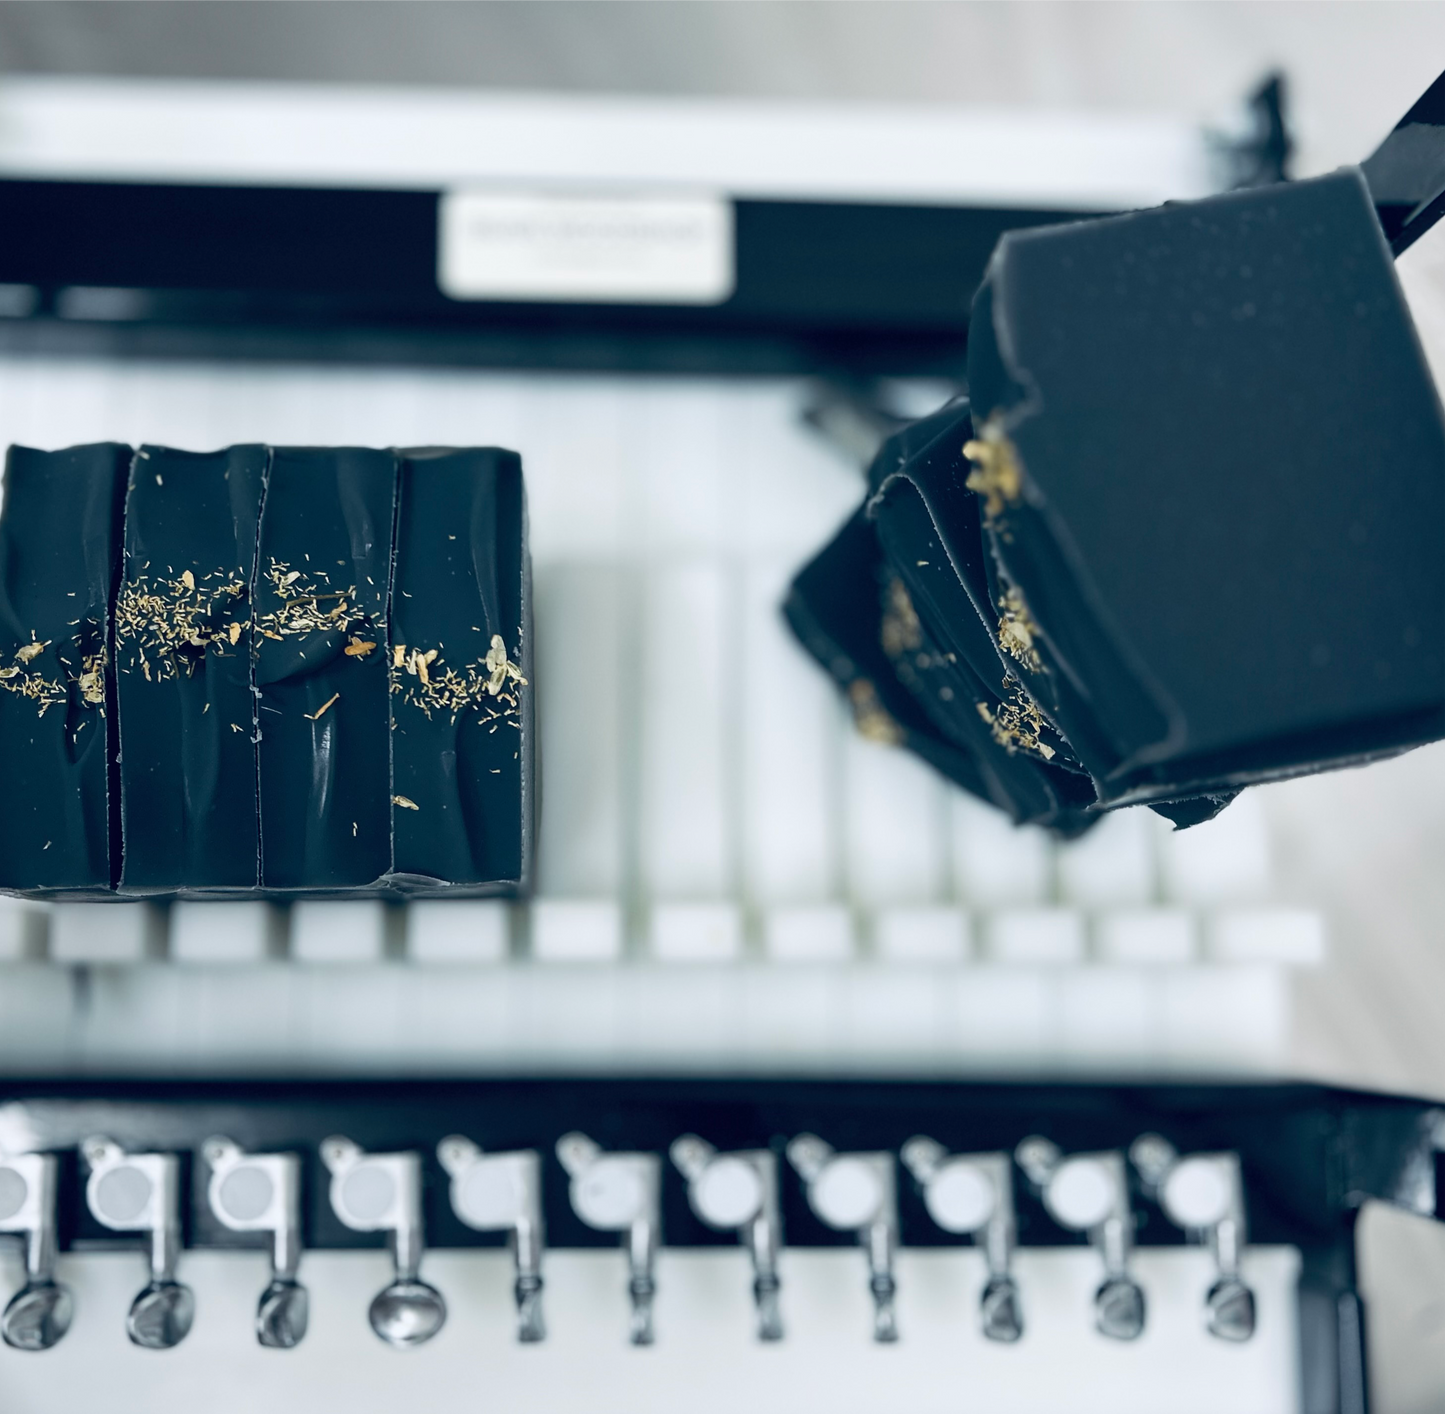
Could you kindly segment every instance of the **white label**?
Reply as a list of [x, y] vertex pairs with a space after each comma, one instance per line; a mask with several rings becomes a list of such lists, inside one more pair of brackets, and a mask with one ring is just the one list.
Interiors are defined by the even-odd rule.
[[558, 301], [710, 305], [722, 302], [734, 292], [735, 275], [732, 203], [714, 195], [607, 195], [472, 188], [443, 194], [439, 212], [438, 285], [444, 294], [456, 300]]

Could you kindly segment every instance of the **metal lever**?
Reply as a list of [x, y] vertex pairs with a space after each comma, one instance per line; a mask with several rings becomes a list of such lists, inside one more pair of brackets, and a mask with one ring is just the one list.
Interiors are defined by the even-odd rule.
[[1016, 1234], [1011, 1157], [1006, 1153], [950, 1154], [940, 1143], [923, 1135], [907, 1140], [899, 1156], [922, 1188], [925, 1205], [934, 1222], [946, 1232], [971, 1235], [984, 1254], [988, 1275], [980, 1300], [981, 1332], [992, 1341], [1011, 1343], [1021, 1339], [1024, 1326], [1021, 1300], [1010, 1269]]
[[270, 1232], [272, 1239], [271, 1279], [259, 1300], [255, 1324], [257, 1340], [264, 1348], [293, 1349], [306, 1335], [309, 1312], [308, 1292], [296, 1279], [301, 1255], [300, 1200], [301, 1164], [298, 1156], [290, 1153], [247, 1154], [231, 1139], [217, 1136], [204, 1142], [201, 1152], [211, 1171], [207, 1192], [209, 1205], [217, 1220], [235, 1232]]
[[655, 1153], [606, 1153], [588, 1136], [574, 1131], [557, 1140], [557, 1157], [571, 1179], [570, 1198], [574, 1211], [590, 1228], [624, 1233], [629, 1267], [629, 1294], [631, 1305], [629, 1340], [634, 1345], [651, 1345], [654, 1339], [653, 1304], [655, 1294], [654, 1261], [660, 1238], [660, 1202], [661, 1160]]
[[320, 1144], [321, 1159], [331, 1173], [330, 1202], [341, 1223], [358, 1232], [387, 1232], [395, 1270], [394, 1279], [373, 1298], [368, 1312], [371, 1328], [380, 1339], [399, 1348], [415, 1347], [434, 1337], [445, 1323], [448, 1308], [440, 1292], [418, 1276], [425, 1247], [421, 1203], [421, 1156], [415, 1152], [368, 1154], [347, 1137], [331, 1136]]
[[821, 1138], [805, 1133], [788, 1142], [787, 1158], [806, 1183], [809, 1206], [824, 1223], [838, 1231], [855, 1231], [868, 1259], [869, 1288], [874, 1302], [873, 1336], [876, 1342], [889, 1343], [898, 1340], [894, 1259], [898, 1243], [898, 1223], [893, 1155], [883, 1152], [839, 1154]]
[[117, 1142], [101, 1136], [84, 1140], [81, 1151], [90, 1169], [85, 1191], [87, 1204], [95, 1219], [111, 1230], [150, 1233], [150, 1282], [136, 1295], [127, 1315], [126, 1330], [131, 1342], [145, 1349], [171, 1349], [186, 1337], [194, 1321], [195, 1303], [191, 1289], [176, 1280], [176, 1269], [181, 1251], [179, 1160], [175, 1154], [159, 1153], [128, 1154]]
[[1049, 1140], [1035, 1136], [1021, 1141], [1014, 1156], [1032, 1185], [1039, 1191], [1046, 1210], [1060, 1226], [1085, 1233], [1102, 1258], [1105, 1276], [1094, 1297], [1096, 1329], [1105, 1336], [1120, 1340], [1134, 1340], [1142, 1334], [1146, 1319], [1145, 1293], [1128, 1271], [1134, 1224], [1123, 1154], [1118, 1151], [1065, 1155]]
[[522, 1343], [536, 1343], [545, 1338], [542, 1302], [543, 1279], [541, 1270], [544, 1236], [541, 1196], [541, 1156], [534, 1150], [486, 1154], [468, 1138], [454, 1135], [440, 1141], [437, 1152], [441, 1165], [451, 1178], [450, 1198], [454, 1212], [467, 1226], [480, 1231], [509, 1230], [516, 1271], [514, 1291], [518, 1317], [517, 1338]]
[[54, 1271], [57, 1252], [56, 1207], [58, 1161], [54, 1155], [32, 1153], [12, 1156], [0, 1155], [0, 1233], [19, 1234], [24, 1242], [26, 1277], [24, 1284], [11, 1298], [0, 1315], [0, 1336], [8, 1346], [19, 1350], [36, 1351], [52, 1348], [68, 1332], [75, 1308], [70, 1290], [55, 1280]]
[[758, 1339], [775, 1342], [783, 1338], [778, 1266], [781, 1232], [776, 1155], [766, 1149], [719, 1153], [712, 1145], [694, 1134], [678, 1138], [670, 1148], [671, 1160], [688, 1181], [689, 1204], [702, 1222], [718, 1230], [737, 1230], [752, 1259]]
[[1196, 1241], [1207, 1244], [1213, 1252], [1217, 1275], [1206, 1295], [1206, 1327], [1211, 1334], [1223, 1340], [1241, 1342], [1252, 1338], [1256, 1327], [1256, 1304], [1253, 1290], [1241, 1279], [1239, 1264], [1246, 1239], [1242, 1181], [1238, 1156], [1230, 1152], [1196, 1154], [1181, 1158], [1167, 1141], [1155, 1133], [1139, 1137], [1130, 1148], [1130, 1157], [1140, 1175], [1146, 1194], [1157, 1201], [1167, 1217]]

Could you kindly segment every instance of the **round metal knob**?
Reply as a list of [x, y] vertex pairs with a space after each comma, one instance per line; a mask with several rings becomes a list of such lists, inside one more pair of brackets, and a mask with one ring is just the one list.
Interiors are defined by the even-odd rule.
[[1209, 1228], [1221, 1221], [1229, 1212], [1233, 1196], [1227, 1174], [1219, 1163], [1209, 1158], [1194, 1157], [1182, 1160], [1170, 1170], [1164, 1182], [1161, 1194], [1162, 1203], [1171, 1219], [1182, 1227], [1193, 1229]]
[[1066, 1159], [1052, 1174], [1045, 1192], [1046, 1204], [1053, 1216], [1064, 1225], [1081, 1230], [1092, 1228], [1105, 1220], [1112, 1212], [1116, 1198], [1115, 1185], [1107, 1168], [1096, 1160], [1089, 1158]]
[[876, 1167], [865, 1160], [844, 1156], [829, 1161], [813, 1182], [810, 1195], [815, 1211], [829, 1225], [839, 1229], [859, 1228], [871, 1221], [878, 1212], [885, 1196]]
[[1009, 1277], [998, 1277], [990, 1280], [985, 1287], [981, 1300], [981, 1330], [986, 1339], [1002, 1343], [1012, 1343], [1020, 1340], [1024, 1329], [1022, 1305], [1016, 1285]]
[[94, 1186], [93, 1205], [101, 1220], [119, 1228], [135, 1225], [142, 1225], [154, 1193], [154, 1184], [150, 1176], [137, 1164], [120, 1163], [103, 1172]]
[[518, 1170], [513, 1164], [484, 1159], [472, 1165], [456, 1184], [454, 1190], [455, 1205], [460, 1216], [471, 1225], [484, 1229], [507, 1227], [515, 1223], [524, 1209], [526, 1197]]
[[418, 1278], [395, 1280], [376, 1295], [369, 1308], [369, 1320], [373, 1330], [379, 1338], [396, 1347], [407, 1348], [422, 1344], [437, 1334], [445, 1323], [447, 1312], [445, 1301], [437, 1289]]
[[190, 1331], [194, 1319], [195, 1303], [192, 1291], [185, 1285], [173, 1281], [151, 1282], [136, 1296], [127, 1315], [126, 1328], [131, 1342], [142, 1348], [159, 1350], [172, 1348], [180, 1343]]
[[14, 1217], [20, 1212], [30, 1194], [29, 1186], [24, 1176], [12, 1167], [0, 1165], [0, 1222]]
[[1256, 1311], [1254, 1294], [1239, 1278], [1225, 1277], [1214, 1284], [1206, 1298], [1207, 1326], [1210, 1333], [1220, 1339], [1239, 1342], [1247, 1341], [1253, 1336], [1256, 1326]]
[[0, 1336], [7, 1345], [18, 1350], [37, 1351], [51, 1348], [67, 1333], [73, 1319], [74, 1303], [69, 1289], [54, 1282], [40, 1282], [26, 1284], [11, 1299], [0, 1316]]
[[291, 1349], [298, 1345], [306, 1334], [309, 1315], [309, 1300], [306, 1288], [294, 1281], [279, 1279], [272, 1281], [263, 1292], [258, 1307], [256, 1319], [257, 1341], [266, 1348]]
[[1095, 1295], [1096, 1326], [1100, 1333], [1112, 1339], [1131, 1340], [1138, 1338], [1144, 1330], [1146, 1309], [1144, 1293], [1137, 1284], [1125, 1278], [1114, 1278], [1104, 1282]]
[[709, 1223], [722, 1228], [739, 1227], [748, 1222], [757, 1214], [763, 1203], [764, 1191], [762, 1177], [755, 1165], [735, 1156], [723, 1155], [712, 1160], [698, 1176], [693, 1187], [692, 1198], [697, 1211]]
[[925, 1204], [931, 1217], [945, 1231], [959, 1233], [975, 1232], [987, 1222], [994, 1210], [997, 1198], [993, 1182], [976, 1164], [955, 1160], [940, 1167], [926, 1186], [924, 1192]]
[[241, 1162], [227, 1171], [217, 1187], [217, 1202], [232, 1221], [251, 1222], [259, 1220], [271, 1209], [275, 1196], [275, 1183], [261, 1164]]
[[594, 1163], [573, 1182], [573, 1203], [580, 1217], [591, 1226], [606, 1230], [627, 1227], [643, 1212], [648, 1196], [642, 1177], [634, 1164], [605, 1157]]
[[344, 1218], [350, 1218], [362, 1223], [380, 1223], [391, 1211], [397, 1200], [397, 1183], [386, 1164], [362, 1160], [343, 1176], [337, 1188], [337, 1196]]

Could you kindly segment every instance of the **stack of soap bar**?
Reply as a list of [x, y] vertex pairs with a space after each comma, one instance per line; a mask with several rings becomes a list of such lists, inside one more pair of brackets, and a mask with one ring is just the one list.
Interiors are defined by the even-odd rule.
[[[820, 567], [851, 559], [868, 591], [835, 636], [870, 638], [871, 689], [882, 703], [901, 686], [926, 721], [909, 720], [909, 732], [969, 753], [970, 768], [949, 774], [1014, 817], [1073, 834], [1104, 809], [1142, 801], [1184, 825], [1210, 817], [1246, 785], [1396, 753], [1445, 733], [1445, 423], [1367, 188], [1352, 168], [1328, 177], [1003, 237], [975, 302], [969, 341], [969, 397], [890, 438], [874, 462], [864, 515], [874, 543], [849, 550], [862, 531], [852, 526], [796, 581], [787, 613], [797, 627], [819, 612]], [[803, 639], [837, 673], [814, 634]]]
[[519, 893], [530, 881], [534, 805], [529, 556], [521, 462], [512, 452], [235, 447], [211, 454], [106, 445], [52, 453], [11, 449], [0, 529], [0, 779], [17, 805], [0, 828], [0, 889], [43, 896], [285, 896], [314, 893], [461, 896]]

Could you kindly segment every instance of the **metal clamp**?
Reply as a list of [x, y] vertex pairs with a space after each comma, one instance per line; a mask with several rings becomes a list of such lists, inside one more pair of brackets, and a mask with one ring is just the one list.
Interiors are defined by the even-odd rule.
[[867, 1256], [870, 1292], [874, 1303], [873, 1340], [887, 1344], [897, 1340], [895, 1259], [899, 1232], [893, 1155], [885, 1152], [838, 1153], [825, 1141], [810, 1133], [792, 1138], [786, 1150], [790, 1163], [805, 1181], [810, 1208], [826, 1225], [840, 1231], [854, 1231]]
[[440, 1292], [418, 1276], [425, 1247], [421, 1203], [421, 1156], [415, 1152], [368, 1154], [347, 1137], [331, 1136], [320, 1144], [321, 1159], [331, 1173], [330, 1202], [341, 1223], [355, 1231], [387, 1233], [394, 1264], [395, 1278], [372, 1299], [368, 1314], [371, 1327], [380, 1340], [400, 1348], [416, 1347], [435, 1336], [444, 1325], [448, 1310]]
[[467, 1137], [454, 1135], [440, 1141], [437, 1151], [440, 1163], [451, 1179], [450, 1192], [452, 1208], [463, 1223], [478, 1231], [508, 1231], [515, 1262], [515, 1299], [518, 1317], [517, 1336], [521, 1343], [535, 1343], [544, 1339], [542, 1256], [545, 1243], [541, 1199], [541, 1160], [536, 1150], [486, 1154]]
[[1182, 1158], [1165, 1139], [1155, 1133], [1138, 1137], [1129, 1152], [1147, 1195], [1158, 1202], [1166, 1217], [1193, 1240], [1210, 1246], [1216, 1265], [1216, 1277], [1205, 1296], [1206, 1329], [1217, 1338], [1240, 1343], [1251, 1338], [1256, 1330], [1256, 1303], [1254, 1293], [1240, 1276], [1240, 1260], [1246, 1237], [1242, 1182], [1238, 1155], [1231, 1152], [1193, 1154]]
[[248, 1154], [231, 1139], [216, 1135], [203, 1143], [202, 1154], [211, 1171], [206, 1195], [213, 1215], [228, 1229], [240, 1232], [266, 1232], [271, 1234], [271, 1279], [259, 1298], [255, 1324], [257, 1340], [264, 1348], [293, 1349], [306, 1335], [309, 1312], [308, 1292], [297, 1280], [301, 1251], [300, 1198], [301, 1160], [293, 1153]]
[[983, 1252], [988, 1274], [980, 1300], [981, 1329], [986, 1339], [1009, 1344], [1020, 1339], [1024, 1328], [1021, 1299], [1010, 1269], [1016, 1236], [1011, 1157], [1005, 1153], [951, 1154], [940, 1143], [923, 1135], [906, 1141], [899, 1157], [922, 1188], [925, 1205], [934, 1222], [946, 1232], [972, 1236]]
[[12, 1156], [0, 1155], [0, 1233], [20, 1235], [24, 1244], [25, 1282], [6, 1305], [0, 1317], [0, 1336], [8, 1346], [19, 1350], [36, 1351], [52, 1348], [67, 1332], [73, 1319], [74, 1303], [69, 1289], [55, 1281], [54, 1271], [57, 1252], [56, 1203], [58, 1160], [50, 1154], [29, 1153]]
[[758, 1338], [764, 1342], [783, 1339], [778, 1262], [781, 1238], [777, 1159], [770, 1150], [752, 1150], [721, 1153], [697, 1135], [684, 1135], [670, 1146], [670, 1158], [687, 1180], [690, 1206], [702, 1222], [717, 1230], [736, 1230], [751, 1256], [754, 1274], [753, 1286]]
[[136, 1295], [127, 1314], [126, 1331], [133, 1344], [148, 1349], [170, 1349], [186, 1337], [194, 1321], [195, 1303], [191, 1289], [175, 1279], [182, 1246], [180, 1219], [180, 1163], [175, 1153], [127, 1153], [117, 1142], [100, 1136], [85, 1140], [80, 1148], [90, 1170], [85, 1191], [87, 1204], [95, 1219], [111, 1230], [149, 1233], [150, 1282]]
[[654, 1339], [653, 1306], [656, 1288], [654, 1274], [655, 1256], [660, 1240], [660, 1204], [661, 1160], [655, 1153], [606, 1153], [586, 1135], [574, 1131], [557, 1140], [556, 1155], [570, 1178], [571, 1206], [584, 1223], [597, 1230], [624, 1232], [629, 1271], [630, 1324], [629, 1339], [633, 1345], [651, 1345]]
[[1123, 1153], [1116, 1151], [1064, 1155], [1052, 1141], [1036, 1136], [1024, 1140], [1016, 1147], [1015, 1160], [1040, 1195], [1048, 1213], [1061, 1227], [1086, 1233], [1103, 1260], [1104, 1279], [1094, 1296], [1095, 1324], [1100, 1333], [1112, 1339], [1133, 1340], [1143, 1334], [1146, 1318], [1145, 1294], [1128, 1270], [1134, 1225]]

